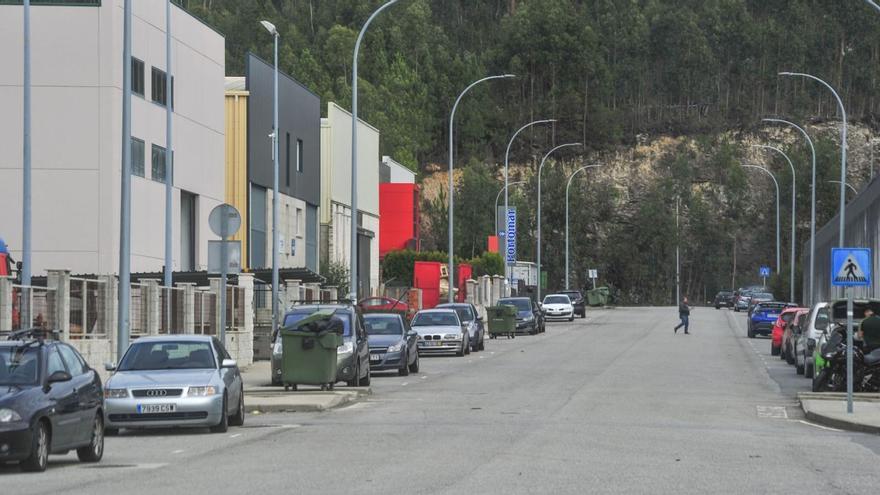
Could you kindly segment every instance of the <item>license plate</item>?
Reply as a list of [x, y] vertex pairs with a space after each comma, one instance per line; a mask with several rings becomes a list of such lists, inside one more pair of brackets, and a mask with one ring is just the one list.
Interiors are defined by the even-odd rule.
[[370, 357], [370, 362], [380, 362], [384, 357], [384, 355], [378, 354], [371, 354]]
[[767, 314], [768, 318], [775, 318], [779, 316], [776, 314]]
[[162, 413], [172, 413], [176, 411], [176, 404], [140, 404], [136, 407], [139, 414]]
[[426, 346], [439, 346], [441, 345], [441, 341], [428, 341], [424, 344], [426, 344]]

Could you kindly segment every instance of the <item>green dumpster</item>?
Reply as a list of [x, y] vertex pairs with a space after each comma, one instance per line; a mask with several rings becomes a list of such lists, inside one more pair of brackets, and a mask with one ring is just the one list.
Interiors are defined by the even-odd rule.
[[515, 338], [516, 326], [516, 319], [517, 311], [516, 307], [509, 305], [503, 305], [499, 306], [491, 306], [486, 308], [487, 312], [488, 324], [490, 339], [496, 338], [500, 335], [505, 335], [509, 338]]
[[287, 327], [281, 329], [282, 347], [281, 378], [286, 390], [297, 390], [298, 385], [311, 385], [320, 386], [322, 390], [331, 390], [337, 379], [337, 349], [342, 343], [343, 323], [335, 317], [333, 309], [319, 311]]
[[594, 307], [599, 306], [606, 306], [609, 301], [610, 291], [609, 287], [598, 287], [598, 288], [587, 291], [587, 300], [589, 305]]

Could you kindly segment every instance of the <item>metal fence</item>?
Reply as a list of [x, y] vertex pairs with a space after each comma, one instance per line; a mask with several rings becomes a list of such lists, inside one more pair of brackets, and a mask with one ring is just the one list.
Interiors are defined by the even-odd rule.
[[194, 334], [216, 335], [217, 295], [206, 290], [196, 290], [194, 297]]
[[19, 330], [25, 328], [35, 328], [52, 329], [57, 328], [55, 305], [55, 290], [50, 288], [34, 286], [13, 285], [12, 330]]
[[132, 339], [148, 334], [147, 324], [146, 320], [147, 314], [146, 304], [147, 300], [146, 294], [147, 290], [146, 286], [138, 283], [131, 283], [129, 313], [130, 317], [129, 324], [129, 334]]
[[244, 289], [236, 286], [227, 286], [226, 324], [226, 332], [244, 331], [245, 303], [244, 297], [245, 292]]
[[159, 334], [181, 334], [186, 333], [184, 317], [184, 290], [181, 288], [175, 288], [161, 287], [158, 289], [159, 295], [159, 310], [160, 318], [158, 324]]
[[83, 339], [106, 338], [109, 330], [106, 320], [107, 303], [103, 286], [106, 282], [101, 280], [70, 278], [70, 289], [69, 312], [68, 316], [70, 339]]

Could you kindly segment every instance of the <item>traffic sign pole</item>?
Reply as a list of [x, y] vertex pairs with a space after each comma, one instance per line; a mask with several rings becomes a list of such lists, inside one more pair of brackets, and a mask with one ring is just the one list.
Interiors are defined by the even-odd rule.
[[853, 414], [853, 299], [851, 290], [848, 286], [845, 290], [847, 299], [847, 351], [846, 358], [847, 390], [847, 414]]
[[872, 275], [872, 254], [871, 249], [865, 248], [832, 248], [831, 265], [831, 285], [844, 287], [845, 296], [847, 302], [846, 317], [847, 323], [846, 348], [847, 414], [853, 414], [853, 343], [853, 299], [851, 287], [867, 287], [871, 285]]

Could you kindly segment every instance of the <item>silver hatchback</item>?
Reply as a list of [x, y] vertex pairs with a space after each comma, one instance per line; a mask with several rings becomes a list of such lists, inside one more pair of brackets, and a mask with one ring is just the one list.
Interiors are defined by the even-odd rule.
[[105, 430], [108, 435], [116, 434], [120, 428], [175, 427], [210, 427], [212, 432], [226, 432], [229, 425], [240, 426], [244, 421], [244, 399], [242, 378], [236, 363], [217, 339], [209, 336], [183, 335], [138, 338], [130, 345], [117, 367], [107, 365], [108, 371], [114, 372], [104, 386], [105, 408]]

